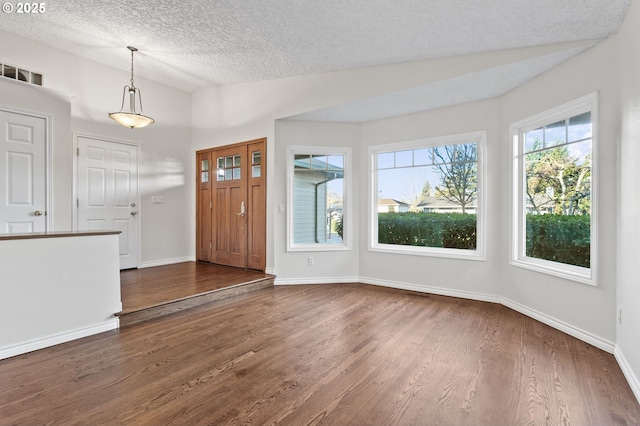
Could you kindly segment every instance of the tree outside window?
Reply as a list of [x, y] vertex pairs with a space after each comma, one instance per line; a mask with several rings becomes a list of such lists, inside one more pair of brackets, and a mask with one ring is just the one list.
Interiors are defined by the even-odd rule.
[[482, 256], [479, 243], [479, 207], [480, 185], [479, 150], [484, 138], [484, 131], [475, 133], [430, 139], [407, 143], [375, 147], [371, 149], [373, 160], [375, 197], [373, 209], [374, 224], [372, 249], [386, 251], [402, 250], [429, 255], [478, 258]]
[[526, 182], [524, 188], [526, 219], [526, 256], [590, 268], [591, 188], [591, 112], [586, 112], [524, 133], [524, 165]]
[[594, 226], [595, 222], [593, 183], [594, 169], [593, 147], [597, 112], [597, 94], [592, 94], [511, 125], [511, 132], [514, 144], [514, 170], [513, 239], [511, 264], [590, 284], [595, 284], [594, 262], [596, 250]]

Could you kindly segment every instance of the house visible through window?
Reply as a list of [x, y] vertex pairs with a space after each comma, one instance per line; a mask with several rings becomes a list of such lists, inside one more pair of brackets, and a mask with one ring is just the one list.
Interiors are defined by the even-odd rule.
[[514, 190], [516, 202], [514, 206], [514, 238], [512, 262], [517, 265], [592, 283], [593, 245], [593, 190], [592, 186], [593, 164], [592, 152], [593, 146], [595, 96], [589, 96], [536, 117], [518, 123], [512, 126], [514, 141]]
[[480, 154], [485, 132], [467, 134], [373, 147], [370, 151], [372, 157], [373, 173], [372, 237], [371, 248], [377, 251], [398, 251], [419, 254], [460, 257], [482, 258], [481, 241], [480, 202], [482, 198]]
[[291, 211], [289, 221], [289, 250], [345, 248], [344, 224], [345, 206], [345, 176], [348, 159], [348, 152], [335, 149], [322, 152], [309, 148], [300, 148], [291, 150], [290, 157], [290, 181], [289, 186]]

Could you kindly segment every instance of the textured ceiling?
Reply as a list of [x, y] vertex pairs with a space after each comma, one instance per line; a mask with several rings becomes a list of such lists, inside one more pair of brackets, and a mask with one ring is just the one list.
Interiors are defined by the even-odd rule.
[[292, 116], [288, 119], [311, 121], [357, 122], [363, 122], [438, 108], [496, 97], [504, 94], [571, 57], [584, 51], [591, 46], [568, 49], [545, 55], [464, 75], [406, 89]]
[[[0, 21], [0, 28], [123, 70], [129, 69], [129, 53], [125, 46], [134, 45], [140, 50], [136, 56], [136, 74], [188, 91], [212, 85], [261, 80], [363, 67], [565, 42], [606, 38], [618, 30], [631, 0], [299, 0], [220, 0], [214, 1], [140, 0], [133, 2], [118, 0], [58, 0], [46, 3], [46, 12], [41, 14], [4, 13]], [[459, 83], [443, 81], [436, 87], [419, 89], [433, 94]], [[554, 57], [529, 64], [541, 68], [557, 65], [559, 57]], [[494, 69], [499, 75], [507, 74], [508, 68]], [[518, 85], [510, 77], [504, 87]], [[527, 64], [512, 64], [516, 68]]]

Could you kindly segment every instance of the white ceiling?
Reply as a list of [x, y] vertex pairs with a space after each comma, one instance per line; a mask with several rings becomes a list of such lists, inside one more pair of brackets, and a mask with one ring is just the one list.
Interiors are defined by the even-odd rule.
[[[272, 0], [140, 0], [133, 2], [118, 0], [57, 0], [45, 3], [46, 11], [40, 14], [3, 13], [0, 28], [117, 68], [128, 71], [130, 58], [126, 45], [137, 46], [135, 74], [188, 91], [207, 86], [270, 79], [379, 65], [583, 40], [600, 40], [617, 32], [631, 0]], [[491, 70], [388, 95], [382, 102], [400, 107], [401, 113], [499, 95], [584, 50], [575, 48], [520, 63], [499, 66]], [[333, 119], [350, 115], [346, 121], [360, 121], [379, 116], [394, 115], [393, 109], [357, 116], [357, 110], [374, 109], [381, 99], [372, 99], [344, 106], [339, 115], [324, 111], [301, 117], [307, 119]]]

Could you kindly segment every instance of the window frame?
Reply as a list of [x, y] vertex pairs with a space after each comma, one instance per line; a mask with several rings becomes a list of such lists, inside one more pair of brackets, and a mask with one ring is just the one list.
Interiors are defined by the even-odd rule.
[[[436, 137], [432, 137], [372, 146], [368, 148], [369, 169], [368, 190], [369, 197], [368, 234], [368, 251], [387, 253], [481, 261], [486, 261], [486, 215], [485, 208], [487, 195], [485, 186], [486, 168], [484, 154], [487, 136], [485, 130]], [[426, 247], [385, 244], [378, 242], [378, 223], [377, 154], [385, 152], [436, 147], [457, 144], [469, 143], [470, 142], [477, 142], [477, 187], [476, 208], [476, 250], [435, 247]]]
[[[332, 251], [343, 251], [352, 249], [352, 228], [353, 224], [351, 208], [352, 169], [351, 154], [351, 148], [345, 147], [336, 147], [300, 146], [297, 145], [293, 146], [289, 146], [287, 156], [287, 230], [287, 252]], [[294, 239], [295, 234], [294, 207], [294, 176], [295, 172], [294, 168], [296, 155], [324, 155], [329, 156], [340, 155], [344, 157], [343, 184], [343, 205], [342, 209], [343, 219], [343, 230], [342, 243], [338, 244], [332, 243], [296, 243]]]
[[[597, 286], [597, 270], [598, 260], [597, 221], [598, 213], [597, 192], [598, 160], [597, 156], [598, 136], [598, 93], [595, 92], [511, 124], [509, 129], [509, 133], [512, 141], [511, 147], [512, 169], [511, 188], [511, 230], [510, 265], [594, 286]], [[526, 256], [526, 231], [524, 186], [526, 181], [524, 163], [525, 156], [523, 138], [525, 132], [549, 125], [561, 120], [565, 120], [586, 112], [591, 112], [591, 185], [590, 242], [590, 267], [588, 268], [542, 259]]]

